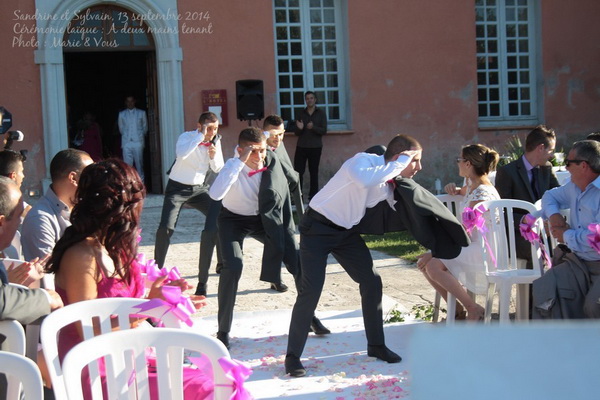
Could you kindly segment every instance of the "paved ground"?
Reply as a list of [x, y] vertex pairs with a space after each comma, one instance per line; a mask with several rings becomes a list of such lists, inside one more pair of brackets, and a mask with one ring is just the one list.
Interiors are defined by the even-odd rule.
[[[384, 287], [384, 307], [386, 311], [395, 306], [407, 312], [416, 304], [425, 304], [434, 300], [434, 291], [425, 280], [414, 264], [395, 257], [390, 257], [383, 253], [373, 251], [372, 253], [377, 269], [382, 276]], [[258, 280], [263, 245], [252, 239], [247, 239], [244, 245], [244, 270], [240, 282], [235, 311], [248, 311], [286, 309], [292, 309], [296, 295], [291, 275], [284, 269], [282, 273], [284, 282], [291, 288], [287, 293], [279, 293], [270, 289], [268, 284]], [[176, 230], [173, 236], [166, 261], [167, 266], [175, 265], [181, 270], [183, 275], [195, 286], [197, 282], [197, 269], [200, 233], [204, 223], [204, 215], [192, 209], [183, 209]], [[330, 257], [324, 290], [317, 310], [360, 310], [360, 298], [357, 284], [353, 282], [341, 267], [334, 259]], [[153, 258], [155, 234], [159, 223], [163, 197], [159, 195], [150, 195], [146, 200], [142, 216], [142, 240], [140, 250], [149, 258]], [[214, 271], [216, 256], [215, 252], [208, 285], [208, 306], [202, 310], [203, 315], [211, 315], [217, 313], [216, 295], [218, 276]]]

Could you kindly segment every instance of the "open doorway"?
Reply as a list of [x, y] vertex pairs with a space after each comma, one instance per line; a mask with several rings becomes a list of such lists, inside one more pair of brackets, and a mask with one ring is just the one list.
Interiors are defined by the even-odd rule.
[[80, 128], [82, 119], [85, 113], [92, 113], [101, 130], [103, 157], [122, 157], [121, 148], [121, 139], [117, 123], [118, 113], [125, 108], [124, 100], [127, 96], [132, 95], [136, 98], [136, 107], [147, 111], [149, 132], [144, 149], [144, 169], [148, 191], [160, 193], [162, 189], [160, 172], [156, 175], [152, 170], [160, 170], [160, 145], [155, 148], [151, 144], [158, 140], [156, 125], [152, 117], [156, 113], [149, 108], [148, 97], [149, 74], [155, 69], [148, 68], [149, 60], [154, 60], [154, 52], [137, 52], [68, 52], [64, 54], [64, 61], [70, 144]]

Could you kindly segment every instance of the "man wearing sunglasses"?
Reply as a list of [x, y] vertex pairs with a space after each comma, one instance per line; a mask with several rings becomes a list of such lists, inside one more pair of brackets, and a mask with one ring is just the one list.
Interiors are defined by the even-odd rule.
[[[534, 306], [543, 311], [547, 309], [543, 304], [559, 304], [563, 318], [600, 318], [600, 254], [591, 245], [588, 238], [589, 233], [588, 226], [593, 223], [600, 223], [600, 142], [592, 140], [583, 140], [574, 143], [564, 163], [572, 179], [563, 186], [547, 191], [542, 198], [542, 216], [549, 220], [551, 233], [563, 245], [564, 256], [558, 264], [555, 256], [554, 265], [551, 271], [535, 282], [533, 286]], [[556, 287], [555, 295], [549, 294], [547, 283], [551, 277]], [[570, 209], [568, 224], [561, 215], [560, 210]], [[573, 281], [572, 277], [576, 275], [582, 278]]]

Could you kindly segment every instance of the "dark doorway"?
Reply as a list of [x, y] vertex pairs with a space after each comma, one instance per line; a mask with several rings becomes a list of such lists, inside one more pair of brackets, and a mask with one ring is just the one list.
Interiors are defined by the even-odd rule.
[[125, 108], [124, 101], [127, 96], [132, 95], [136, 98], [136, 107], [147, 111], [149, 130], [144, 151], [144, 163], [145, 183], [149, 191], [156, 193], [162, 193], [161, 174], [155, 171], [161, 171], [160, 159], [160, 149], [157, 125], [155, 90], [155, 56], [153, 51], [131, 51], [105, 52], [64, 52], [64, 61], [70, 144], [77, 132], [78, 123], [86, 112], [92, 112], [102, 131], [103, 157], [122, 157], [120, 138], [117, 122], [118, 113]]

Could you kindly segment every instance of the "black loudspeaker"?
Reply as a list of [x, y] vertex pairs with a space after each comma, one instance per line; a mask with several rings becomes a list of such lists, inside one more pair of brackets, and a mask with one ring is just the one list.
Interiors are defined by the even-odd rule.
[[264, 105], [263, 80], [238, 80], [236, 83], [236, 94], [237, 116], [238, 120], [261, 120], [264, 116]]

